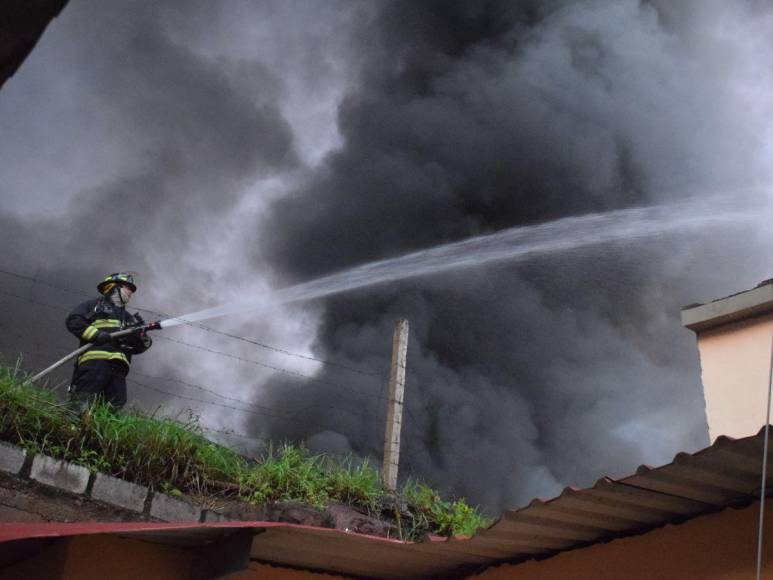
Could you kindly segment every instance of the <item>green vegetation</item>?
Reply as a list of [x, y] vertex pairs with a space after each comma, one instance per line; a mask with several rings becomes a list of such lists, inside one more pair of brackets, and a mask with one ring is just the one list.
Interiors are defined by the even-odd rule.
[[[182, 421], [161, 417], [145, 416], [137, 412], [117, 412], [109, 405], [97, 404], [80, 417], [48, 391], [23, 382], [27, 377], [16, 368], [0, 366], [0, 439], [23, 446], [29, 450], [78, 463], [88, 468], [152, 487], [171, 494], [226, 495], [255, 504], [283, 501], [303, 502], [320, 508], [333, 501], [365, 508], [376, 517], [393, 516], [399, 537], [415, 539], [429, 533], [444, 535], [472, 535], [478, 528], [488, 526], [491, 522], [461, 499], [453, 502], [443, 501], [438, 492], [423, 484], [411, 482], [394, 497], [385, 492], [377, 470], [366, 462], [358, 462], [352, 457], [336, 460], [324, 455], [313, 455], [303, 448], [289, 444], [268, 448], [260, 459], [249, 459], [206, 438], [195, 417]], [[407, 510], [396, 507], [405, 504]]]
[[493, 521], [479, 513], [476, 509], [471, 507], [462, 499], [451, 502], [443, 501], [437, 491], [421, 483], [410, 481], [402, 489], [402, 494], [406, 501], [414, 508], [411, 512], [413, 528], [424, 528], [440, 535], [455, 535], [472, 536], [478, 529], [490, 526]]

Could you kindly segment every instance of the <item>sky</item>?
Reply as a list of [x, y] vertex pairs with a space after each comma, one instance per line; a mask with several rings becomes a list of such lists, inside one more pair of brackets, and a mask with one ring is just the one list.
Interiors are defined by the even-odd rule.
[[[0, 95], [0, 356], [39, 370], [78, 346], [64, 328], [64, 318], [110, 271], [133, 270], [141, 275], [133, 305], [149, 320], [247, 299], [265, 307], [157, 333], [154, 347], [132, 364], [129, 401], [145, 411], [199, 420], [212, 437], [251, 452], [269, 440], [304, 441], [311, 448], [381, 461], [386, 385], [395, 320], [410, 320], [401, 471], [495, 513], [602, 477], [627, 475], [640, 463], [657, 464], [709, 444], [695, 338], [680, 322], [680, 307], [745, 290], [772, 276], [769, 258], [771, 199], [773, 10], [765, 2], [704, 0], [464, 1], [139, 0], [123, 3], [71, 0]], [[568, 217], [646, 206], [673, 208], [685, 200], [721, 213], [732, 207], [751, 216], [745, 223], [708, 223], [643, 239], [623, 240], [378, 285], [312, 301], [281, 305], [272, 300], [277, 290], [367, 263], [469, 238]], [[56, 372], [49, 386], [62, 392], [72, 369]]]

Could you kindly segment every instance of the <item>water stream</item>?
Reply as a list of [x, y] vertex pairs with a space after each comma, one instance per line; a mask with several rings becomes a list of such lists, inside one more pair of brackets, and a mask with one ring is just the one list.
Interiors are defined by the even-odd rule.
[[[270, 302], [277, 304], [311, 300], [375, 285], [455, 270], [467, 269], [497, 262], [516, 262], [584, 247], [610, 243], [633, 244], [642, 239], [691, 230], [698, 232], [724, 225], [740, 224], [757, 220], [764, 212], [740, 208], [731, 202], [698, 200], [684, 203], [619, 210], [560, 219], [540, 224], [515, 227], [497, 232], [410, 253], [402, 256], [371, 262], [276, 291]], [[266, 299], [258, 301], [237, 301], [162, 321], [163, 328], [266, 307]]]

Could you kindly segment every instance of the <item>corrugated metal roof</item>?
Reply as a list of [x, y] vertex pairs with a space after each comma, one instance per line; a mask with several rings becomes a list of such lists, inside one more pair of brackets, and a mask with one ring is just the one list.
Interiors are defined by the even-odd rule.
[[722, 436], [711, 446], [693, 454], [679, 453], [670, 464], [655, 468], [641, 465], [633, 475], [619, 479], [604, 477], [588, 489], [566, 488], [558, 497], [545, 501], [537, 499], [521, 509], [505, 511], [497, 522], [471, 539], [434, 540], [417, 544], [326, 529], [277, 523], [249, 522], [214, 524], [66, 524], [50, 525], [28, 524], [0, 524], [0, 542], [18, 538], [87, 533], [113, 533], [184, 545], [209, 543], [238, 528], [251, 528], [255, 534], [251, 550], [252, 559], [271, 564], [364, 578], [404, 578], [455, 577], [489, 566], [547, 557], [563, 551], [640, 533], [671, 523], [677, 523], [731, 506], [740, 507], [755, 501], [759, 493], [764, 431], [756, 435], [736, 440]]
[[[511, 562], [549, 556], [559, 552], [624, 536], [642, 533], [669, 523], [679, 523], [697, 516], [733, 506], [738, 507], [747, 505], [759, 497], [761, 477], [764, 429], [756, 435], [741, 439], [719, 437], [713, 445], [693, 454], [679, 453], [670, 464], [654, 468], [642, 464], [633, 475], [616, 480], [606, 477], [599, 479], [594, 486], [585, 489], [567, 488], [557, 497], [548, 501], [534, 500], [524, 508], [505, 512], [498, 522], [469, 541], [470, 547], [479, 544], [499, 547], [507, 551]], [[771, 484], [769, 475], [766, 487]]]

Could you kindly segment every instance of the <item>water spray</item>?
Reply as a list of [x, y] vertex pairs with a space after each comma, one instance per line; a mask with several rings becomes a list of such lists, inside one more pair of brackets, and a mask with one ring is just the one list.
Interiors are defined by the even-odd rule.
[[[413, 252], [397, 257], [374, 261], [276, 291], [268, 306], [312, 300], [387, 283], [480, 267], [484, 265], [504, 262], [515, 263], [537, 257], [611, 243], [630, 243], [666, 234], [712, 227], [745, 224], [759, 220], [764, 213], [757, 208], [753, 211], [739, 206], [733, 199], [697, 199], [676, 204], [615, 210], [563, 218], [540, 224], [513, 227], [496, 232]], [[163, 328], [205, 320], [235, 313], [252, 311], [267, 307], [264, 299], [236, 301], [162, 321]]]
[[[386, 283], [447, 272], [468, 269], [499, 262], [518, 262], [539, 256], [609, 243], [628, 243], [669, 233], [715, 226], [747, 224], [761, 219], [765, 212], [741, 208], [731, 199], [700, 199], [677, 204], [625, 209], [564, 218], [541, 224], [514, 227], [490, 234], [450, 243], [392, 258], [374, 261], [277, 291], [269, 304], [274, 305], [311, 300]], [[117, 332], [113, 336], [169, 328], [235, 313], [251, 311], [266, 307], [265, 301], [247, 301], [233, 302]], [[37, 380], [93, 346], [88, 343], [31, 378]]]

